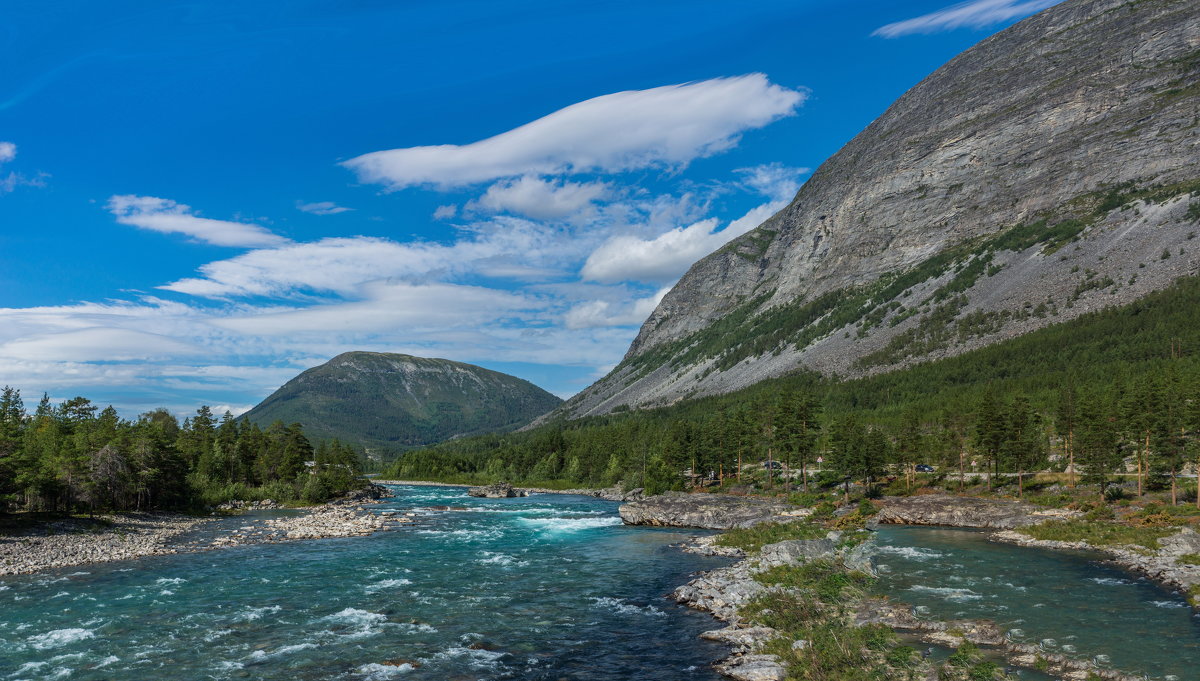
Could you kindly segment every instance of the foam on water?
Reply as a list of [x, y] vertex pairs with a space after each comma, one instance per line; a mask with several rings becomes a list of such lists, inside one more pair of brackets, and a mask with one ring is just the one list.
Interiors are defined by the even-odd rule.
[[273, 605], [274, 606], [253, 607], [249, 607], [241, 611], [234, 616], [234, 621], [252, 621], [260, 619], [266, 614], [278, 613], [281, 609], [281, 606]]
[[387, 621], [387, 616], [382, 614], [370, 612], [355, 608], [346, 608], [337, 613], [323, 617], [322, 620], [349, 624], [364, 625], [368, 625], [375, 624]]
[[374, 593], [378, 591], [412, 584], [411, 580], [402, 578], [386, 579], [364, 587], [364, 590], [369, 593]]
[[531, 528], [547, 534], [568, 533], [591, 529], [623, 525], [622, 520], [618, 517], [578, 518], [570, 518], [556, 517], [543, 519], [533, 518], [520, 518], [521, 523]]
[[479, 670], [494, 670], [501, 666], [500, 659], [505, 656], [504, 652], [456, 646], [437, 653], [426, 661], [432, 663], [443, 660], [454, 659], [466, 662], [469, 667]]
[[160, 578], [156, 580], [155, 584], [162, 585], [176, 585], [181, 584], [187, 582], [187, 580], [183, 578]]
[[651, 605], [639, 606], [629, 603], [619, 599], [608, 597], [600, 597], [591, 599], [596, 605], [622, 614], [633, 615], [638, 615], [658, 617], [666, 617], [665, 612]]
[[33, 648], [40, 650], [55, 648], [95, 637], [95, 633], [89, 629], [77, 628], [65, 628], [31, 636], [27, 640]]
[[923, 561], [944, 557], [944, 554], [932, 549], [907, 546], [901, 546], [881, 545], [876, 548], [878, 553], [888, 554], [900, 556], [907, 559]]
[[483, 551], [479, 553], [482, 557], [474, 562], [485, 565], [498, 565], [503, 567], [524, 566], [530, 565], [528, 561], [519, 560], [512, 556], [497, 552]]
[[1088, 581], [1107, 586], [1128, 585], [1133, 585], [1134, 582], [1126, 579], [1106, 577], [1093, 577], [1088, 579]]
[[983, 595], [969, 589], [961, 588], [939, 587], [933, 587], [922, 585], [913, 585], [910, 590], [938, 595], [946, 600], [956, 602], [963, 602], [980, 600]]
[[1184, 608], [1188, 607], [1187, 604], [1181, 601], [1160, 600], [1150, 601], [1155, 606], [1161, 608]]
[[408, 663], [403, 663], [396, 665], [387, 665], [376, 663], [368, 663], [357, 668], [357, 673], [361, 675], [364, 681], [383, 681], [399, 677], [412, 671], [416, 668]]
[[255, 650], [250, 654], [248, 659], [255, 661], [259, 661], [281, 657], [298, 651], [316, 648], [317, 644], [309, 642], [283, 646], [269, 653], [262, 650]]

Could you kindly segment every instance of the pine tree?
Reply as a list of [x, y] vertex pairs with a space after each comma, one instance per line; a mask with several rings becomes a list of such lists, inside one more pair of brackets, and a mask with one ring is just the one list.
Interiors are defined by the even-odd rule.
[[923, 433], [919, 414], [915, 408], [910, 407], [902, 414], [900, 427], [897, 433], [896, 444], [894, 450], [896, 463], [904, 475], [907, 490], [911, 491], [912, 482], [915, 475], [915, 467], [925, 448], [925, 437]]
[[1120, 450], [1120, 441], [1114, 401], [1111, 395], [1106, 392], [1094, 390], [1080, 396], [1076, 437], [1077, 459], [1085, 468], [1085, 480], [1098, 484], [1102, 500], [1110, 475], [1124, 463]]
[[1076, 427], [1078, 394], [1073, 379], [1069, 379], [1058, 392], [1055, 414], [1055, 428], [1062, 441], [1064, 453], [1067, 460], [1068, 486], [1073, 489], [1076, 484], [1074, 453], [1074, 432]]
[[1007, 409], [1003, 441], [1000, 450], [1000, 455], [1008, 468], [1017, 472], [1018, 477], [1019, 497], [1023, 498], [1023, 487], [1024, 477], [1027, 472], [1041, 465], [1045, 460], [1045, 451], [1040, 428], [1040, 419], [1025, 396], [1017, 394]]
[[1003, 406], [990, 388], [985, 392], [976, 414], [975, 427], [973, 442], [978, 452], [984, 456], [988, 469], [988, 489], [992, 489], [992, 470], [998, 463], [1001, 450], [1005, 437], [1006, 426]]

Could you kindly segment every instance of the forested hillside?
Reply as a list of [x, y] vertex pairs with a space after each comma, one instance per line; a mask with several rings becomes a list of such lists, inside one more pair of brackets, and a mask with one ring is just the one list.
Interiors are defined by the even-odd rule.
[[1118, 470], [1126, 459], [1146, 473], [1171, 477], [1200, 455], [1200, 278], [1190, 277], [1132, 304], [1100, 311], [961, 355], [851, 382], [804, 373], [763, 382], [736, 393], [687, 401], [672, 407], [556, 422], [522, 433], [465, 439], [406, 454], [387, 474], [394, 477], [477, 482], [504, 479], [526, 484], [603, 486], [619, 482], [656, 491], [687, 486], [683, 470], [736, 478], [740, 463], [774, 459], [798, 469], [811, 467], [819, 455], [838, 480], [868, 478], [889, 470], [899, 475], [921, 462], [973, 473], [1020, 473], [1047, 467], [1063, 469], [1070, 459], [1095, 482]]
[[0, 513], [8, 506], [20, 510], [86, 512], [200, 508], [233, 499], [319, 502], [361, 486], [359, 456], [351, 448], [336, 441], [313, 448], [299, 424], [274, 423], [264, 431], [252, 422], [238, 422], [227, 412], [219, 421], [205, 405], [181, 424], [165, 409], [152, 410], [133, 421], [121, 419], [112, 407], [101, 409], [82, 396], [54, 405], [44, 396], [31, 414], [27, 413], [19, 391], [7, 386], [0, 395]]
[[393, 353], [347, 352], [296, 376], [241, 418], [264, 425], [274, 422], [301, 423], [314, 439], [336, 439], [382, 452], [393, 453], [462, 436], [517, 428], [554, 409], [563, 400], [520, 378], [461, 362]]
[[625, 357], [607, 376], [569, 400], [558, 412], [576, 417], [671, 404], [693, 396], [726, 393], [800, 369], [857, 378], [966, 352], [1105, 307], [1132, 302], [1200, 269], [1200, 126], [1200, 101], [1194, 84], [1200, 81], [1200, 4], [1189, 0], [1066, 0], [985, 39], [919, 82], [812, 174], [787, 208], [694, 264], [646, 320]]

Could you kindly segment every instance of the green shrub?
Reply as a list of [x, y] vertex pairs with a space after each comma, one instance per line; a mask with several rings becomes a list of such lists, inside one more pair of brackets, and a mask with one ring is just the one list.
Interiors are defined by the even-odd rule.
[[764, 523], [748, 528], [740, 528], [727, 531], [716, 540], [716, 545], [741, 549], [749, 553], [756, 552], [765, 545], [787, 540], [799, 539], [804, 540], [819, 539], [827, 536], [828, 530], [807, 520], [798, 520], [793, 522], [779, 523]]
[[1079, 520], [1063, 520], [1047, 522], [1016, 530], [1035, 539], [1071, 542], [1082, 541], [1094, 546], [1136, 545], [1151, 549], [1158, 549], [1157, 540], [1174, 533], [1175, 529], [1151, 527], [1133, 527], [1112, 522]]

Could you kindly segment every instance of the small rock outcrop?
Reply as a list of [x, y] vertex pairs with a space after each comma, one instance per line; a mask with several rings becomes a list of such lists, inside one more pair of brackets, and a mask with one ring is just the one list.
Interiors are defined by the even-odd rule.
[[961, 497], [939, 494], [907, 497], [888, 497], [874, 520], [878, 524], [936, 525], [941, 526], [998, 529], [1011, 529], [1033, 525], [1051, 519], [1075, 516], [1076, 512], [1058, 509], [1049, 509], [1015, 501], [995, 499]]
[[618, 511], [625, 524], [726, 530], [750, 527], [760, 523], [774, 520], [795, 508], [791, 504], [752, 498], [710, 494], [669, 493], [622, 505]]
[[468, 489], [468, 495], [473, 497], [492, 498], [524, 497], [528, 494], [526, 490], [515, 488], [509, 483], [505, 482], [499, 482], [491, 485], [472, 487]]
[[[794, 565], [815, 560], [838, 560], [844, 564], [846, 552], [838, 545], [843, 534], [831, 531], [826, 537], [812, 540], [788, 540], [764, 546], [756, 557], [746, 558], [733, 565], [703, 573], [688, 583], [677, 588], [671, 595], [674, 600], [695, 609], [708, 612], [726, 624], [725, 628], [704, 632], [700, 637], [729, 644], [733, 655], [713, 665], [718, 672], [737, 681], [784, 681], [787, 672], [776, 656], [762, 653], [763, 645], [779, 636], [778, 630], [763, 626], [748, 626], [739, 613], [740, 608], [770, 588], [755, 580], [753, 575], [779, 565]], [[807, 642], [797, 641], [793, 645], [801, 648]]]

